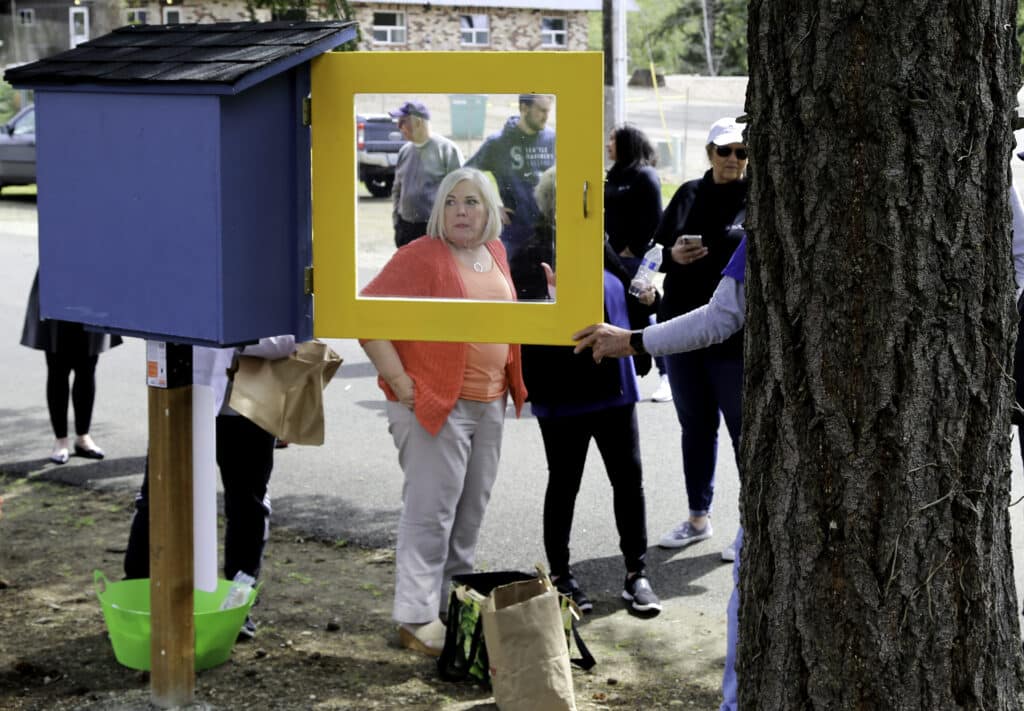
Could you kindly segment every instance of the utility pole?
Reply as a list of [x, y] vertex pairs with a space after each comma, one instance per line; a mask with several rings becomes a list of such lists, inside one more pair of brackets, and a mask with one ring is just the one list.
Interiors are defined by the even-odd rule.
[[625, 103], [627, 59], [626, 48], [626, 23], [625, 0], [602, 0], [602, 25], [604, 60], [605, 102], [605, 121], [606, 129], [622, 124], [626, 120]]
[[625, 0], [613, 0], [614, 10], [613, 30], [614, 42], [614, 51], [613, 51], [615, 98], [613, 115], [615, 125], [619, 125], [625, 122], [626, 118], [625, 104], [627, 63], [626, 18]]
[[20, 23], [17, 8], [16, 0], [10, 0], [11, 10], [12, 34], [11, 32], [13, 43], [11, 64], [15, 65], [19, 64], [20, 60], [19, 33], [19, 25]]

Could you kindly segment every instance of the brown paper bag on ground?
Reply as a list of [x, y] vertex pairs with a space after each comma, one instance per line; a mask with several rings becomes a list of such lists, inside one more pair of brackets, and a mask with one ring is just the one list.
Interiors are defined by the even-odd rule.
[[296, 350], [287, 358], [272, 360], [240, 355], [231, 390], [229, 406], [278, 438], [296, 444], [321, 445], [324, 441], [324, 419], [322, 393], [342, 363], [341, 357], [324, 343], [315, 340], [297, 344]]
[[558, 594], [548, 579], [537, 578], [495, 588], [481, 606], [485, 643], [488, 655], [492, 688], [496, 704], [501, 711], [576, 711], [569, 654]]

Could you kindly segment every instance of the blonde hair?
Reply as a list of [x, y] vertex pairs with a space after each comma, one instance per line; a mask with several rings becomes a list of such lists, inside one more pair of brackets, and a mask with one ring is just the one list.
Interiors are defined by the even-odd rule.
[[481, 238], [477, 244], [482, 244], [499, 237], [502, 229], [500, 199], [493, 184], [484, 173], [476, 169], [463, 167], [453, 171], [444, 178], [439, 186], [427, 226], [427, 234], [436, 239], [443, 239], [447, 237], [444, 225], [444, 207], [448, 196], [459, 182], [468, 181], [478, 190], [487, 216]]
[[542, 173], [534, 190], [534, 196], [540, 212], [547, 220], [553, 224], [555, 220], [556, 196], [556, 166], [553, 165]]

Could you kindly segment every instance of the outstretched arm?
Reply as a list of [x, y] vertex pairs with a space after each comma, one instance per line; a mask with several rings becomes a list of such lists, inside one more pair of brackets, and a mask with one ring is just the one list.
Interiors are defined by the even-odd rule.
[[[642, 329], [644, 350], [656, 356], [699, 349], [723, 341], [740, 330], [744, 323], [745, 296], [743, 284], [727, 276], [722, 278], [709, 303], [700, 308], [667, 321]], [[595, 361], [599, 362], [605, 357], [622, 357], [635, 354], [635, 350], [630, 346], [631, 331], [603, 323], [592, 325], [572, 335], [576, 343], [575, 352], [579, 353], [588, 347], [592, 349]]]

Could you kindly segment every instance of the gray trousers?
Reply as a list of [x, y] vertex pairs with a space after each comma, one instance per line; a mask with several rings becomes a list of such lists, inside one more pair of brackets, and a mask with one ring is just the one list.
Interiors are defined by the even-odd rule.
[[403, 507], [399, 523], [396, 553], [396, 579], [393, 618], [400, 623], [425, 623], [437, 618], [442, 602], [446, 603], [451, 576], [472, 572], [476, 546], [484, 514], [497, 473], [503, 429], [506, 397], [487, 403], [459, 399], [438, 436], [432, 436], [419, 424], [411, 410], [396, 402], [387, 402], [389, 429], [399, 453], [399, 461], [404, 473]]

